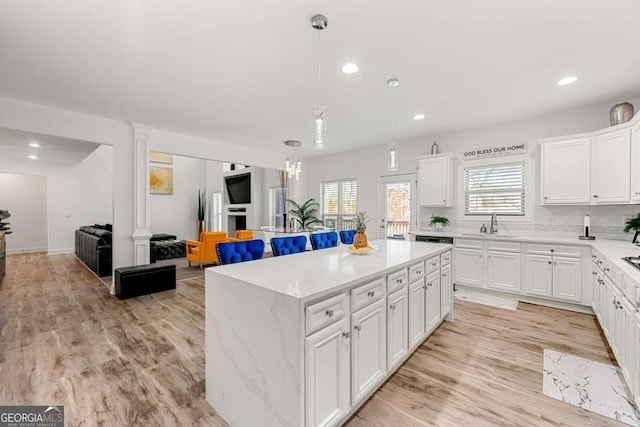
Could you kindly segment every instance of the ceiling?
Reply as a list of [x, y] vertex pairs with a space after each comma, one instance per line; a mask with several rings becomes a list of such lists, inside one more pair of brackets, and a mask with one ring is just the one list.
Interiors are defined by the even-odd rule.
[[[639, 29], [640, 3], [636, 0], [540, 0], [536, 1], [490, 0], [404, 0], [400, 1], [364, 0], [263, 0], [259, 1], [199, 0], [184, 2], [128, 0], [101, 1], [95, 0], [18, 1], [0, 0], [0, 95], [125, 121], [134, 121], [169, 130], [270, 150], [285, 150], [282, 141], [296, 138], [303, 142], [303, 154], [311, 155], [311, 113], [316, 102], [317, 31], [310, 27], [310, 17], [319, 12], [329, 17], [329, 27], [321, 33], [322, 102], [328, 110], [327, 153], [384, 143], [390, 136], [390, 91], [385, 82], [393, 76], [401, 80], [396, 92], [396, 136], [399, 141], [602, 103], [614, 103], [640, 94], [640, 33]], [[348, 62], [356, 62], [361, 70], [352, 76], [341, 73], [341, 66]], [[574, 85], [558, 87], [555, 82], [570, 74], [580, 78]], [[413, 114], [424, 113], [427, 119], [414, 121]]]
[[[0, 128], [0, 160], [8, 162], [14, 162], [16, 163], [32, 161], [34, 166], [41, 166], [46, 168], [57, 167], [67, 167], [75, 165], [84, 159], [101, 145], [85, 141], [14, 130], [4, 128]], [[36, 155], [39, 159], [31, 160], [27, 157], [30, 155]], [[40, 147], [35, 148], [28, 145], [31, 143], [38, 143]]]

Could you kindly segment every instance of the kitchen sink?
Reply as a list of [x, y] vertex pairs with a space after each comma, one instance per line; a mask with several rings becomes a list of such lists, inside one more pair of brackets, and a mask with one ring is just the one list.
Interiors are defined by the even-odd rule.
[[516, 238], [519, 236], [513, 235], [494, 234], [484, 233], [462, 233], [462, 236], [473, 236], [478, 237], [499, 238]]

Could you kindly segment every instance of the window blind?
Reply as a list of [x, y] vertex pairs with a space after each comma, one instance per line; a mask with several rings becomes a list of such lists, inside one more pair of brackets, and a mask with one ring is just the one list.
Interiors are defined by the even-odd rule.
[[338, 231], [349, 228], [353, 228], [353, 219], [357, 212], [357, 180], [339, 180], [324, 182], [321, 185], [321, 206], [322, 218], [326, 226], [334, 228]]
[[524, 215], [525, 200], [524, 177], [524, 163], [517, 163], [465, 168], [465, 215], [486, 215], [494, 213], [502, 215]]
[[339, 202], [338, 193], [339, 183], [337, 180], [332, 182], [326, 182], [322, 183], [322, 202], [321, 200], [323, 214], [338, 214]]

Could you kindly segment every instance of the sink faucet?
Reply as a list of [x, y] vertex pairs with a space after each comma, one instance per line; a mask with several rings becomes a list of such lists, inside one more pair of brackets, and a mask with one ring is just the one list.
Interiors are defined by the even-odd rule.
[[497, 233], [498, 231], [497, 215], [498, 214], [494, 213], [491, 215], [490, 228], [489, 233], [492, 234]]

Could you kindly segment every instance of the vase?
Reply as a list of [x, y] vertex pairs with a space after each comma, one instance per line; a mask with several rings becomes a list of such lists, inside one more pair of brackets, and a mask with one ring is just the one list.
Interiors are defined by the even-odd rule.
[[197, 239], [200, 240], [200, 237], [203, 232], [206, 232], [206, 220], [198, 220], [197, 223]]
[[435, 222], [434, 227], [439, 230], [443, 230], [444, 228], [444, 223], [436, 223]]
[[283, 215], [283, 228], [285, 232], [287, 229], [287, 215], [285, 212]]
[[610, 122], [612, 126], [627, 122], [633, 117], [634, 113], [634, 106], [628, 102], [624, 102], [616, 105], [610, 109]]

